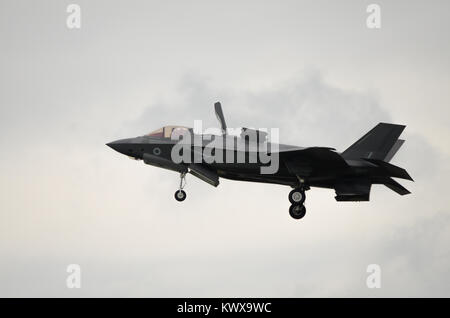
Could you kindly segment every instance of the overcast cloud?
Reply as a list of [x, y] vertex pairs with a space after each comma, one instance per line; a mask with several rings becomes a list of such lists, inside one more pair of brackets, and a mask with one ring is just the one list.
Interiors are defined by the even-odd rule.
[[[412, 296], [450, 296], [450, 200], [447, 194], [450, 158], [449, 57], [450, 5], [445, 1], [378, 1], [382, 10], [382, 27], [378, 30], [366, 29], [366, 1], [77, 1], [82, 10], [82, 29], [70, 31], [66, 26], [66, 6], [74, 1], [49, 1], [2, 1], [0, 5], [1, 70], [0, 75], [0, 172], [0, 296], [104, 296], [199, 297]], [[392, 162], [407, 169], [416, 182], [401, 181], [413, 194], [402, 197], [382, 186], [373, 186], [370, 202], [337, 203], [331, 190], [313, 189], [307, 193], [307, 215], [299, 222], [288, 217], [288, 187], [223, 180], [217, 189], [189, 175], [186, 201], [181, 204], [172, 199], [179, 182], [178, 174], [132, 161], [104, 146], [107, 141], [140, 135], [168, 124], [192, 126], [195, 119], [204, 119], [204, 126], [217, 126], [212, 103], [221, 100], [229, 127], [279, 127], [281, 142], [303, 146], [330, 146], [342, 151], [380, 121], [408, 125], [403, 135], [407, 141]], [[82, 267], [82, 289], [66, 288], [66, 266], [75, 263]], [[382, 289], [366, 288], [367, 265], [380, 264], [382, 271]]]

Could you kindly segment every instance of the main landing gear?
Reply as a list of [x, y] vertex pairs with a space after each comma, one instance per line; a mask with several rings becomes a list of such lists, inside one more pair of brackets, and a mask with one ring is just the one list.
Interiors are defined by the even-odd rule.
[[295, 219], [300, 219], [304, 217], [306, 213], [306, 209], [304, 205], [305, 197], [305, 189], [303, 188], [294, 188], [289, 194], [289, 200], [291, 204], [289, 211], [290, 216]]
[[185, 200], [187, 196], [186, 192], [183, 189], [186, 184], [186, 172], [184, 172], [180, 174], [180, 184], [179, 189], [175, 192], [174, 196], [176, 200], [180, 202]]

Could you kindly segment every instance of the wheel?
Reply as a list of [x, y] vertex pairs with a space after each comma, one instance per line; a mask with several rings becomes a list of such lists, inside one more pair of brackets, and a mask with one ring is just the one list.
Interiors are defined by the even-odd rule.
[[177, 190], [174, 195], [175, 199], [180, 202], [185, 200], [187, 195], [186, 196], [186, 192], [183, 190]]
[[305, 199], [305, 192], [302, 190], [298, 188], [294, 189], [289, 193], [289, 200], [291, 204], [298, 204], [300, 205], [304, 203]]
[[304, 217], [306, 213], [306, 209], [304, 205], [294, 204], [293, 203], [289, 209], [289, 213], [292, 218], [296, 219], [300, 219]]

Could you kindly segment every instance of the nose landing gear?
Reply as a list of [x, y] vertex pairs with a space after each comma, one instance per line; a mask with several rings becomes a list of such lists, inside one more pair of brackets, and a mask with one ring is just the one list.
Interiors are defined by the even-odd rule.
[[175, 192], [174, 196], [177, 201], [181, 202], [185, 200], [187, 196], [186, 192], [183, 189], [186, 184], [186, 172], [184, 172], [180, 174], [180, 184], [179, 189]]

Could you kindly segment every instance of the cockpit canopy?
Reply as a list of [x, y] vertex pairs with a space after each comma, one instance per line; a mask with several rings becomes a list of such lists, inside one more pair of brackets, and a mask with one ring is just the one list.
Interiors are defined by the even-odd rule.
[[158, 129], [147, 134], [145, 135], [148, 136], [153, 137], [166, 138], [178, 140], [180, 136], [184, 135], [190, 132], [191, 128], [186, 127], [182, 126], [165, 126], [163, 127]]

